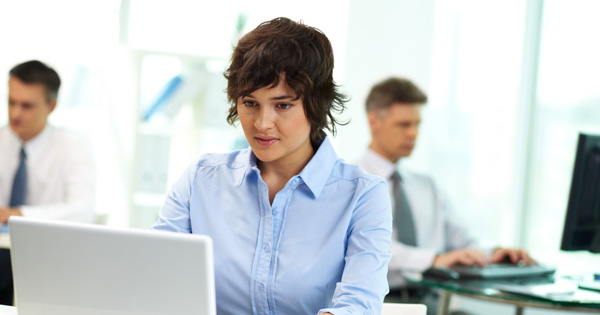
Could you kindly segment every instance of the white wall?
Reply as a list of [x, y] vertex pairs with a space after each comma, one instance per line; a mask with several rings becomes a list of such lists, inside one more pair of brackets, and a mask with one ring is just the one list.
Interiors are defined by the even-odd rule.
[[345, 92], [351, 97], [345, 117], [352, 121], [349, 125], [340, 127], [336, 140], [339, 155], [350, 162], [358, 159], [367, 147], [370, 140], [370, 132], [367, 124], [364, 103], [370, 88], [376, 83], [390, 76], [405, 76], [416, 82], [425, 92], [429, 88], [435, 8], [435, 0], [412, 1], [408, 0], [394, 1], [379, 0], [371, 1], [350, 0], [349, 5], [346, 54], [344, 64], [336, 63], [336, 67], [345, 67], [344, 74], [341, 83]]

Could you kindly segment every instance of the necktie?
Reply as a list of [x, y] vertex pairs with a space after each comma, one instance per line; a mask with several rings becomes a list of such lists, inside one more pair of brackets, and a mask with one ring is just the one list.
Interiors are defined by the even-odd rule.
[[24, 148], [21, 148], [20, 155], [20, 161], [19, 166], [13, 180], [12, 193], [11, 191], [10, 207], [14, 207], [24, 205], [25, 201], [26, 190], [27, 182], [27, 177], [26, 154]]
[[406, 245], [416, 246], [416, 233], [411, 209], [401, 184], [401, 178], [397, 171], [390, 176], [393, 186], [393, 194], [395, 203], [394, 216], [394, 226], [396, 227], [397, 239], [399, 241]]

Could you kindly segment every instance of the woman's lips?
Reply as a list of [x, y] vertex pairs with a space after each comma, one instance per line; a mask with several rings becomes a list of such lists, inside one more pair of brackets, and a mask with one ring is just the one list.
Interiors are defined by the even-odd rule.
[[276, 143], [279, 139], [272, 137], [255, 137], [256, 140], [260, 147], [267, 147], [271, 146]]

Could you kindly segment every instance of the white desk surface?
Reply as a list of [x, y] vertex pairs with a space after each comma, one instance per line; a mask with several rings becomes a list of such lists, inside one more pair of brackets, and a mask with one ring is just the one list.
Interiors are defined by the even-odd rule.
[[[0, 248], [10, 248], [10, 238], [8, 233], [0, 233]], [[2, 315], [1, 312], [0, 315]]]
[[17, 311], [16, 307], [3, 305], [0, 305], [0, 315], [17, 315]]

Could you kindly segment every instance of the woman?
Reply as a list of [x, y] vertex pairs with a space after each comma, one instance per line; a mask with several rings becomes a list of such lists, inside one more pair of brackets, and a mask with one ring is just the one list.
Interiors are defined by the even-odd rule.
[[242, 38], [233, 52], [231, 64], [225, 75], [228, 81], [227, 93], [231, 105], [227, 122], [233, 124], [239, 119], [250, 148], [226, 154], [206, 154], [189, 168], [172, 188], [153, 229], [189, 233], [205, 234], [213, 237], [217, 310], [218, 314], [380, 314], [383, 299], [388, 289], [386, 277], [391, 235], [391, 210], [387, 187], [383, 179], [368, 175], [355, 165], [346, 164], [336, 156], [325, 129], [335, 133], [334, 111], [342, 112], [345, 99], [333, 81], [333, 52], [328, 38], [316, 29], [282, 17], [261, 24]]

